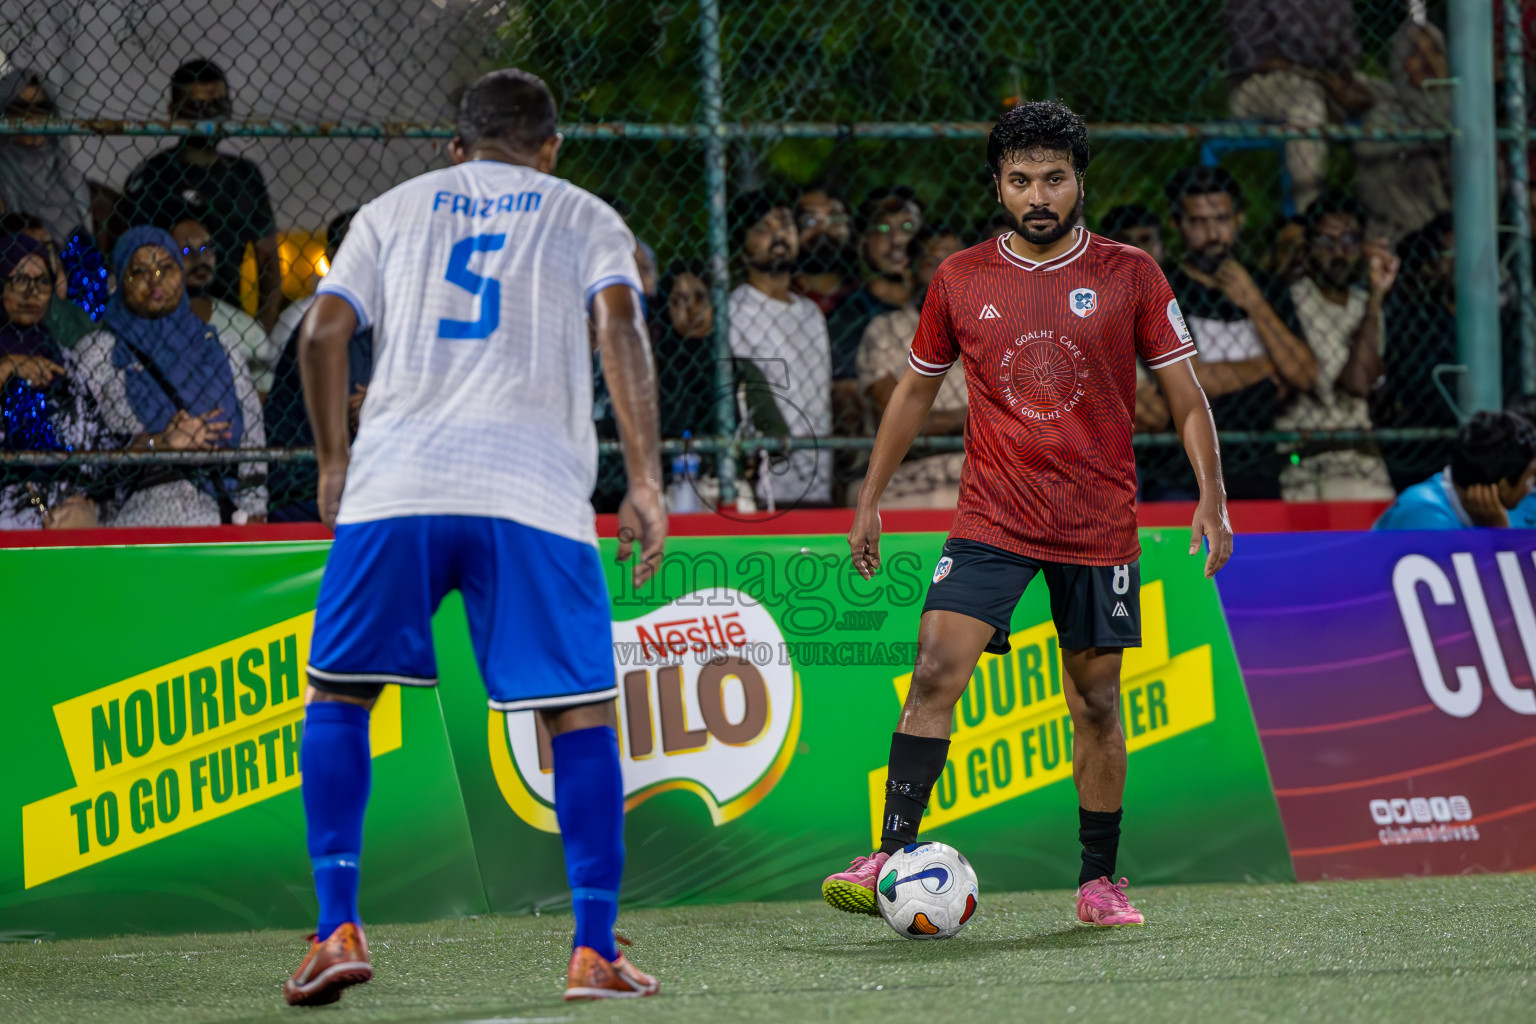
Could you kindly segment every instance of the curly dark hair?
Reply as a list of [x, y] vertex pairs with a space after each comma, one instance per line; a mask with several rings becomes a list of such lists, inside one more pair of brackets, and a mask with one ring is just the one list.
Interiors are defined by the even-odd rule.
[[1052, 101], [1036, 101], [1022, 104], [1007, 110], [990, 131], [987, 146], [987, 163], [994, 178], [999, 177], [1002, 160], [1025, 155], [1035, 158], [1044, 153], [1069, 153], [1074, 171], [1080, 175], [1087, 169], [1091, 156], [1086, 124], [1081, 117], [1062, 104]]
[[1462, 428], [1452, 447], [1450, 462], [1452, 480], [1459, 488], [1518, 480], [1536, 456], [1536, 427], [1522, 417], [1508, 412], [1485, 412], [1476, 413]]

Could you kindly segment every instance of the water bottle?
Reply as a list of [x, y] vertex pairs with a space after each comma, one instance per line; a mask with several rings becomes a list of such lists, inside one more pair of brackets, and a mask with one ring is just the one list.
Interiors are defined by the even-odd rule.
[[670, 512], [674, 514], [692, 513], [702, 511], [702, 504], [695, 487], [701, 464], [699, 454], [692, 452], [677, 454], [672, 460], [671, 481], [668, 487], [668, 503]]

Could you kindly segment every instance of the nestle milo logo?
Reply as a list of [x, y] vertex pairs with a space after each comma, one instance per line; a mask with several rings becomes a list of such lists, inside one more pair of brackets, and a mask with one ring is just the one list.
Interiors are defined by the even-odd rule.
[[[697, 794], [718, 825], [754, 807], [774, 786], [787, 768], [801, 727], [798, 682], [789, 659], [754, 660], [746, 654], [761, 645], [784, 650], [784, 637], [770, 613], [752, 598], [734, 589], [711, 591], [711, 611], [700, 613], [696, 594], [685, 595], [641, 617], [614, 624], [616, 678], [619, 682], [619, 736], [627, 804], [630, 808], [658, 792], [680, 788]], [[555, 832], [551, 746], [539, 715], [533, 712], [492, 713], [491, 756], [498, 784], [510, 807], [527, 823]], [[626, 655], [637, 642], [646, 655], [641, 660]]]

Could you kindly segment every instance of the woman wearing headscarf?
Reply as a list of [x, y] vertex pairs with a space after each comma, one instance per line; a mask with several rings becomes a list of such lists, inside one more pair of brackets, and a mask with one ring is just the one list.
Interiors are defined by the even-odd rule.
[[[87, 182], [65, 153], [59, 135], [22, 135], [9, 137], [0, 148], [0, 195], [6, 210], [28, 213], [40, 218], [61, 247], [78, 229], [90, 233], [90, 200]], [[0, 107], [7, 118], [43, 120], [54, 115], [54, 104], [43, 89], [41, 77], [31, 68], [19, 68], [0, 76]]]
[[[99, 330], [83, 338], [71, 356], [95, 396], [107, 429], [119, 435], [125, 447], [141, 451], [200, 451], [265, 446], [261, 407], [242, 352], [193, 314], [187, 299], [179, 248], [167, 231], [143, 225], [129, 230], [117, 241], [112, 254], [120, 285], [109, 301]], [[183, 526], [249, 522], [264, 517], [266, 510], [265, 465], [256, 463], [169, 465], [144, 471], [120, 493], [121, 504], [109, 522], [116, 526]]]
[[[7, 451], [83, 451], [102, 447], [103, 435], [89, 391], [77, 382], [62, 350], [44, 324], [54, 292], [54, 272], [45, 247], [26, 235], [0, 235], [0, 388], [0, 442]], [[61, 469], [12, 467], [0, 477], [0, 529], [88, 527], [97, 524], [97, 505], [86, 489], [93, 474], [76, 466]]]

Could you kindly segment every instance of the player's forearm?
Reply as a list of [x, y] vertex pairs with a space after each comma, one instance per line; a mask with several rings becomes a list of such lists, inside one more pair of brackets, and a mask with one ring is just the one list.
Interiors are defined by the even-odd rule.
[[1154, 371], [1160, 389], [1166, 397], [1173, 422], [1180, 436], [1200, 487], [1202, 500], [1214, 500], [1224, 504], [1225, 495], [1216, 430], [1207, 399], [1196, 375], [1192, 360], [1185, 360]]
[[348, 421], [348, 343], [356, 323], [355, 314], [346, 302], [332, 295], [321, 295], [305, 317], [300, 329], [298, 359], [303, 396], [315, 439], [317, 459], [322, 468], [344, 467], [348, 461], [350, 452]]
[[658, 428], [659, 420], [656, 385], [649, 343], [644, 333], [633, 323], [613, 323], [598, 332], [605, 382], [608, 388], [624, 454], [627, 477], [631, 485], [648, 482], [659, 488], [662, 477], [660, 465]]
[[928, 417], [943, 377], [926, 377], [909, 369], [898, 383], [885, 409], [871, 454], [870, 462], [859, 496], [860, 507], [875, 508], [897, 466], [902, 462]]
[[1225, 502], [1225, 494], [1216, 429], [1209, 407], [1200, 392], [1198, 402], [1187, 395], [1169, 398], [1174, 420], [1197, 480], [1202, 498], [1213, 498]]

